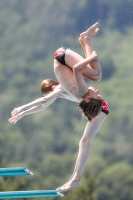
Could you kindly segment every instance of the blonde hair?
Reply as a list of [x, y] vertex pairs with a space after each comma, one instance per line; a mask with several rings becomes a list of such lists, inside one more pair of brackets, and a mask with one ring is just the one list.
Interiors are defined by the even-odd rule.
[[102, 104], [103, 100], [99, 99], [90, 98], [89, 101], [90, 102], [87, 102], [84, 100], [79, 103], [79, 107], [81, 110], [85, 118], [86, 118], [90, 121], [92, 121], [92, 119], [99, 115], [102, 110]]
[[52, 87], [53, 85], [57, 85], [60, 83], [51, 79], [46, 79], [42, 81], [40, 88], [42, 94], [46, 94], [50, 92], [51, 91], [53, 91]]

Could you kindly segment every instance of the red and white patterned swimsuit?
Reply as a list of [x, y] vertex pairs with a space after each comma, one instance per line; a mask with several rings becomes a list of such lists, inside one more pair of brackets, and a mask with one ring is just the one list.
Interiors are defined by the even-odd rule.
[[66, 65], [65, 60], [65, 53], [67, 49], [68, 48], [62, 47], [58, 49], [57, 49], [54, 54], [54, 59], [55, 59], [60, 63], [64, 65]]
[[107, 102], [105, 101], [103, 101], [102, 106], [102, 112], [103, 112], [108, 115], [109, 113], [109, 107]]

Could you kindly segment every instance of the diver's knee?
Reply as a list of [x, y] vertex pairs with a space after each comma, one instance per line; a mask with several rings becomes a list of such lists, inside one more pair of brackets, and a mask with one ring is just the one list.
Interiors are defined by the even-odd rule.
[[79, 146], [80, 148], [84, 146], [90, 146], [91, 142], [92, 141], [88, 138], [82, 138], [79, 143]]

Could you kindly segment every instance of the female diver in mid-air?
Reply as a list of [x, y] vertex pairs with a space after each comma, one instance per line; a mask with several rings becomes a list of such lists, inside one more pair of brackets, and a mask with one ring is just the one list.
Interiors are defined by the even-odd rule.
[[58, 98], [65, 98], [72, 101], [77, 102], [84, 115], [88, 120], [84, 133], [79, 143], [79, 151], [75, 167], [72, 175], [67, 183], [56, 189], [61, 192], [65, 192], [74, 188], [80, 186], [80, 180], [85, 167], [89, 156], [90, 144], [101, 126], [109, 111], [108, 105], [106, 101], [104, 101], [98, 90], [93, 87], [88, 88], [84, 80], [84, 77], [90, 80], [95, 81], [99, 81], [102, 75], [101, 68], [98, 61], [98, 57], [97, 53], [93, 49], [92, 44], [92, 40], [99, 30], [97, 22], [85, 32], [80, 35], [79, 41], [83, 49], [86, 56], [85, 59], [78, 54], [70, 50], [71, 49], [61, 48], [56, 51], [54, 55], [54, 68], [55, 74], [59, 82], [54, 81], [50, 79], [44, 80], [41, 85], [41, 91], [45, 96], [25, 105], [14, 109], [11, 113], [11, 117], [9, 120], [10, 123], [15, 123], [19, 120], [26, 115], [32, 114], [43, 110], [51, 104]]

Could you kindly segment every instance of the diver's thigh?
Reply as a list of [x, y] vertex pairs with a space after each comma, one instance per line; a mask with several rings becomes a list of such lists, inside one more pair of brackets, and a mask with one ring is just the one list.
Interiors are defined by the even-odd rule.
[[[65, 55], [65, 59], [66, 65], [72, 69], [73, 69], [73, 66], [79, 62], [84, 59], [82, 56], [75, 52], [69, 49], [67, 49]], [[99, 70], [99, 75], [98, 72], [93, 70], [93, 74], [90, 74], [90, 69], [92, 68], [89, 64], [87, 65], [86, 65], [84, 69], [82, 71], [82, 75], [86, 78], [90, 80], [91, 80], [91, 77], [98, 77], [100, 75], [100, 71]], [[97, 68], [101, 69], [100, 68], [100, 66], [98, 62], [94, 65], [97, 65]]]
[[66, 65], [70, 67], [70, 68], [74, 68], [72, 67], [79, 62], [84, 59], [82, 56], [75, 52], [69, 49], [67, 49], [65, 55], [65, 59]]

